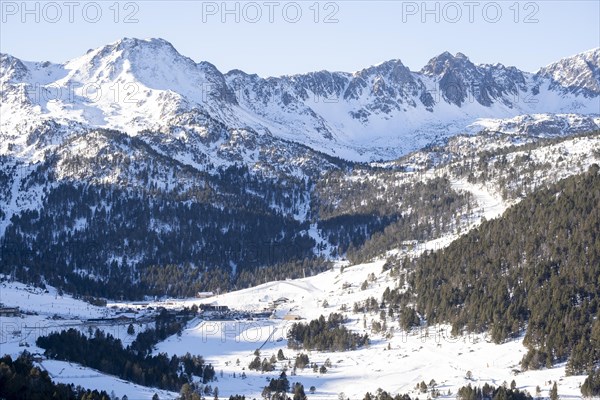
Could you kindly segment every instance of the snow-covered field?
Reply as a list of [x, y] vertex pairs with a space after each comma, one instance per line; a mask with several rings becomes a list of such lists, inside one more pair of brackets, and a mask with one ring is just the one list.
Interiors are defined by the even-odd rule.
[[[38, 365], [48, 372], [51, 378], [58, 383], [74, 384], [91, 389], [105, 390], [109, 393], [113, 392], [120, 396], [126, 395], [130, 400], [149, 399], [156, 393], [163, 399], [175, 398], [177, 394], [134, 384], [83, 366], [73, 363], [44, 359], [43, 350], [35, 345], [37, 337], [72, 328], [88, 333], [97, 328], [122, 340], [125, 345], [130, 344], [136, 336], [127, 334], [128, 322], [106, 321], [88, 321], [92, 319], [113, 318], [124, 315], [111, 308], [98, 307], [68, 295], [59, 295], [57, 290], [49, 285], [46, 289], [37, 288], [17, 282], [4, 281], [0, 283], [0, 302], [5, 307], [18, 307], [22, 313], [19, 317], [0, 317], [0, 355], [8, 355], [15, 358], [25, 350], [42, 358]], [[147, 329], [147, 323], [134, 323], [136, 331]]]
[[[564, 364], [548, 370], [517, 372], [525, 350], [520, 339], [499, 345], [489, 342], [484, 334], [453, 337], [448, 326], [440, 326], [404, 332], [389, 317], [387, 323], [395, 328], [391, 337], [371, 333], [371, 324], [380, 318], [378, 314], [352, 314], [353, 303], [372, 297], [380, 299], [385, 288], [395, 284], [388, 271], [382, 272], [384, 260], [350, 266], [338, 262], [333, 269], [309, 278], [274, 282], [205, 299], [167, 300], [148, 303], [148, 305], [175, 308], [205, 303], [216, 303], [236, 310], [261, 311], [274, 301], [281, 300], [275, 311], [276, 318], [259, 320], [192, 320], [180, 336], [175, 335], [158, 344], [156, 351], [171, 354], [199, 354], [216, 367], [218, 381], [210, 383], [213, 388], [218, 387], [221, 398], [237, 393], [259, 398], [268, 378], [277, 377], [285, 367], [290, 381], [303, 383], [307, 391], [313, 385], [316, 393], [308, 395], [312, 399], [337, 399], [342, 392], [351, 399], [361, 399], [367, 391], [375, 392], [378, 388], [393, 392], [424, 396], [413, 389], [422, 381], [428, 383], [433, 379], [444, 397], [453, 398], [458, 388], [469, 383], [476, 385], [509, 383], [514, 379], [519, 387], [533, 394], [539, 385], [546, 397], [553, 381], [557, 380], [561, 398], [580, 398], [579, 386], [584, 380], [583, 376], [566, 377]], [[25, 349], [33, 353], [43, 353], [34, 343], [38, 335], [70, 327], [87, 330], [86, 318], [115, 316], [119, 308], [143, 308], [139, 303], [109, 303], [109, 308], [95, 307], [69, 296], [59, 296], [51, 286], [47, 292], [17, 283], [3, 282], [0, 301], [6, 306], [20, 306], [22, 310], [39, 314], [1, 319], [0, 353], [16, 356]], [[307, 321], [332, 312], [343, 312], [348, 318], [347, 327], [353, 331], [370, 333], [371, 344], [366, 348], [345, 352], [306, 352], [312, 362], [322, 365], [329, 359], [332, 365], [325, 374], [315, 372], [309, 367], [290, 377], [294, 358], [298, 352], [287, 348], [286, 333], [293, 322], [282, 319], [287, 314], [297, 315]], [[43, 359], [41, 365], [56, 382], [72, 383], [93, 389], [103, 389], [131, 399], [149, 399], [157, 392], [161, 398], [173, 398], [177, 394], [139, 386], [76, 364]], [[247, 370], [257, 348], [261, 348], [261, 357], [272, 357], [281, 348], [287, 360], [277, 362], [277, 369], [269, 374]], [[105, 325], [97, 326], [127, 342], [126, 326]], [[53, 314], [63, 315], [64, 320], [51, 320]], [[364, 291], [360, 287], [365, 280], [369, 283]], [[473, 375], [471, 380], [466, 378], [468, 370]]]
[[[515, 380], [518, 387], [535, 394], [537, 384], [542, 390], [542, 395], [547, 396], [552, 382], [557, 381], [561, 398], [580, 398], [579, 387], [585, 377], [581, 376], [566, 377], [564, 364], [548, 370], [520, 372], [520, 361], [526, 351], [521, 339], [497, 345], [489, 341], [485, 335], [469, 335], [452, 337], [449, 326], [440, 326], [406, 332], [400, 330], [396, 323], [388, 319], [388, 325], [396, 328], [392, 338], [370, 333], [371, 322], [380, 318], [378, 314], [352, 314], [353, 303], [372, 296], [379, 299], [391, 280], [387, 272], [381, 273], [384, 260], [343, 268], [338, 264], [334, 269], [312, 277], [297, 280], [273, 282], [207, 299], [199, 300], [169, 301], [169, 307], [179, 307], [212, 302], [237, 310], [260, 311], [270, 302], [283, 298], [288, 300], [277, 307], [275, 319], [248, 321], [197, 320], [192, 322], [180, 337], [174, 335], [157, 346], [157, 351], [172, 354], [200, 354], [215, 366], [219, 379], [210, 386], [219, 388], [220, 397], [239, 394], [258, 398], [268, 379], [277, 377], [285, 367], [291, 382], [300, 382], [308, 389], [313, 385], [317, 389], [310, 399], [337, 399], [342, 392], [351, 399], [362, 399], [367, 390], [373, 392], [379, 388], [396, 393], [407, 393], [423, 396], [413, 389], [422, 381], [429, 383], [433, 378], [444, 397], [453, 398], [460, 387], [469, 384], [482, 385], [486, 382], [497, 386]], [[293, 322], [280, 318], [288, 313], [299, 315], [305, 321], [340, 310], [345, 305], [348, 311], [344, 312], [348, 317], [347, 327], [355, 331], [369, 333], [371, 340], [369, 347], [347, 352], [306, 352], [312, 362], [322, 365], [329, 359], [332, 365], [324, 375], [314, 371], [309, 367], [290, 377], [292, 363], [299, 352], [287, 348], [286, 333]], [[248, 370], [248, 365], [259, 347], [262, 357], [269, 358], [281, 349], [288, 360], [279, 361], [275, 372], [263, 373]], [[360, 290], [360, 286], [373, 273], [376, 277], [366, 290]], [[472, 379], [466, 379], [468, 370], [472, 375]], [[330, 304], [323, 308], [324, 300]]]
[[103, 390], [120, 398], [125, 394], [129, 400], [146, 399], [151, 399], [154, 394], [158, 394], [159, 398], [164, 399], [172, 399], [177, 397], [177, 393], [142, 386], [108, 375], [102, 373], [96, 370], [72, 363], [54, 360], [45, 360], [40, 363], [41, 367], [47, 371], [53, 381], [57, 383], [72, 384], [93, 390], [95, 389], [99, 391]]
[[[340, 392], [351, 399], [362, 399], [367, 391], [374, 392], [379, 388], [396, 393], [408, 393], [412, 396], [427, 396], [414, 389], [417, 384], [434, 380], [443, 397], [454, 398], [458, 389], [466, 384], [481, 385], [487, 383], [498, 386], [515, 380], [518, 388], [527, 390], [534, 396], [539, 385], [542, 395], [547, 397], [553, 381], [557, 381], [561, 398], [581, 398], [579, 387], [585, 376], [566, 376], [564, 364], [547, 370], [520, 372], [520, 362], [526, 351], [521, 338], [499, 345], [494, 344], [484, 335], [468, 335], [453, 337], [449, 326], [439, 326], [404, 332], [388, 317], [387, 326], [394, 326], [393, 335], [374, 334], [371, 330], [372, 322], [381, 319], [378, 314], [353, 314], [353, 305], [370, 297], [380, 300], [384, 289], [398, 285], [387, 271], [381, 271], [385, 260], [381, 259], [368, 263], [352, 266], [338, 262], [332, 270], [305, 279], [271, 282], [255, 287], [205, 299], [172, 300], [148, 304], [152, 306], [179, 307], [205, 303], [225, 305], [231, 309], [260, 312], [275, 301], [285, 299], [276, 307], [274, 319], [254, 321], [193, 321], [180, 337], [174, 335], [157, 346], [157, 351], [178, 354], [189, 352], [203, 355], [223, 375], [211, 386], [218, 387], [221, 397], [236, 394], [259, 398], [268, 378], [275, 378], [287, 367], [289, 376], [297, 352], [287, 348], [286, 333], [293, 322], [282, 319], [287, 313], [299, 316], [306, 322], [332, 312], [343, 312], [348, 318], [347, 328], [370, 335], [371, 343], [368, 348], [340, 353], [308, 352], [310, 361], [322, 366], [328, 359], [333, 366], [323, 375], [308, 368], [296, 371], [297, 375], [289, 377], [291, 382], [301, 382], [307, 390], [314, 385], [315, 393], [308, 395], [312, 399], [338, 399]], [[492, 185], [475, 185], [462, 180], [451, 180], [453, 188], [472, 193], [477, 204], [470, 220], [464, 221], [466, 230], [479, 224], [482, 218], [491, 219], [499, 216], [513, 203], [504, 201]], [[425, 250], [436, 250], [446, 246], [460, 235], [455, 232], [425, 243], [413, 243], [388, 253], [397, 257], [417, 255]], [[250, 372], [247, 368], [257, 348], [267, 359], [282, 349], [287, 360], [277, 362], [277, 370], [270, 373]], [[555, 168], [554, 173], [570, 175], [586, 168], [594, 160], [586, 158], [582, 164], [568, 173], [563, 174], [564, 166]], [[581, 146], [589, 150], [592, 143], [575, 141], [575, 145], [565, 144], [574, 155]], [[134, 304], [114, 304], [120, 307], [134, 307]], [[361, 291], [361, 284], [366, 281], [369, 287]]]

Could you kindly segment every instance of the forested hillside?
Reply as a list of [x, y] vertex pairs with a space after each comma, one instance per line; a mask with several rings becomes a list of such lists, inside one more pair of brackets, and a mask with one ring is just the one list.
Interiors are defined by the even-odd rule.
[[499, 199], [517, 201], [546, 183], [585, 170], [600, 154], [598, 131], [569, 138], [546, 139], [498, 134], [456, 137], [444, 144], [434, 145], [394, 162], [365, 164], [346, 162], [288, 142], [285, 149], [297, 157], [294, 166], [274, 165], [269, 157], [254, 166], [240, 164], [191, 166], [167, 157], [167, 148], [119, 132], [99, 129], [67, 140], [56, 155], [29, 167], [0, 157], [0, 221], [0, 272], [20, 281], [38, 284], [48, 283], [70, 293], [117, 298], [141, 298], [146, 295], [187, 297], [199, 291], [230, 291], [274, 280], [308, 276], [328, 269], [332, 260], [343, 258], [359, 264], [409, 243], [424, 242], [452, 233], [459, 234], [485, 215], [480, 199], [476, 197], [481, 187]]
[[400, 169], [388, 170], [361, 167], [345, 174], [338, 171], [333, 171], [324, 176], [317, 184], [312, 195], [311, 204], [313, 209], [311, 214], [318, 217], [318, 227], [340, 255], [347, 254], [351, 262], [362, 262], [377, 256], [388, 250], [398, 247], [403, 240], [428, 240], [438, 237], [452, 228], [457, 216], [467, 214], [473, 203], [472, 196], [468, 193], [459, 193], [452, 188], [447, 176], [428, 179], [423, 179], [405, 174]]
[[567, 369], [569, 373], [582, 373], [591, 370], [600, 360], [600, 177], [598, 165], [593, 165], [587, 173], [569, 178], [539, 190], [508, 210], [501, 218], [484, 223], [443, 250], [425, 254], [404, 264], [408, 271], [409, 290], [405, 293], [397, 289], [387, 293], [382, 300], [396, 307], [412, 304], [428, 324], [451, 322], [455, 333], [463, 331], [480, 332], [490, 329], [491, 338], [497, 342], [525, 334], [524, 342], [529, 351], [522, 361], [522, 368], [540, 368], [568, 360]]

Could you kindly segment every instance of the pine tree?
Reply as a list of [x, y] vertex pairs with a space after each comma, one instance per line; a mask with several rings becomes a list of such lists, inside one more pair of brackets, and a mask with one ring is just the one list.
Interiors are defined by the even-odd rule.
[[283, 352], [282, 349], [279, 349], [277, 355], [277, 359], [280, 361], [285, 360], [285, 357]]
[[550, 392], [550, 400], [558, 400], [559, 398], [558, 392], [557, 385], [556, 381], [555, 381]]

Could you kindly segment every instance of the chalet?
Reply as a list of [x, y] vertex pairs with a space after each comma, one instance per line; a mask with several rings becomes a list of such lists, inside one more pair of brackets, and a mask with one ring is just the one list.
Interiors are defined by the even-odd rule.
[[280, 305], [285, 304], [289, 302], [289, 299], [285, 297], [281, 297], [275, 300], [270, 303], [270, 308], [273, 309], [274, 309]]
[[302, 319], [299, 315], [293, 314], [286, 314], [283, 318], [284, 320], [291, 321], [301, 320]]
[[214, 295], [214, 293], [212, 292], [199, 292], [196, 294], [196, 298], [204, 299], [205, 298], [213, 297]]

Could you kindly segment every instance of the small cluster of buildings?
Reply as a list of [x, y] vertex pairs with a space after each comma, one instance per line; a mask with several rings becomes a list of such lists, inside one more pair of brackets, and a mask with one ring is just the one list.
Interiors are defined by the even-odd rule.
[[203, 318], [214, 320], [238, 320], [247, 319], [251, 320], [256, 319], [264, 319], [271, 318], [272, 315], [272, 311], [254, 312], [240, 311], [231, 309], [227, 306], [214, 303], [209, 304], [204, 304], [198, 305]]
[[0, 307], [0, 317], [18, 317], [22, 314], [19, 307]]
[[[287, 298], [285, 297], [281, 297], [271, 302], [270, 302], [268, 310], [269, 309], [272, 313], [280, 306], [288, 303], [291, 301]], [[288, 313], [283, 318], [284, 320], [289, 321], [293, 321], [302, 320], [301, 316], [296, 314]]]

